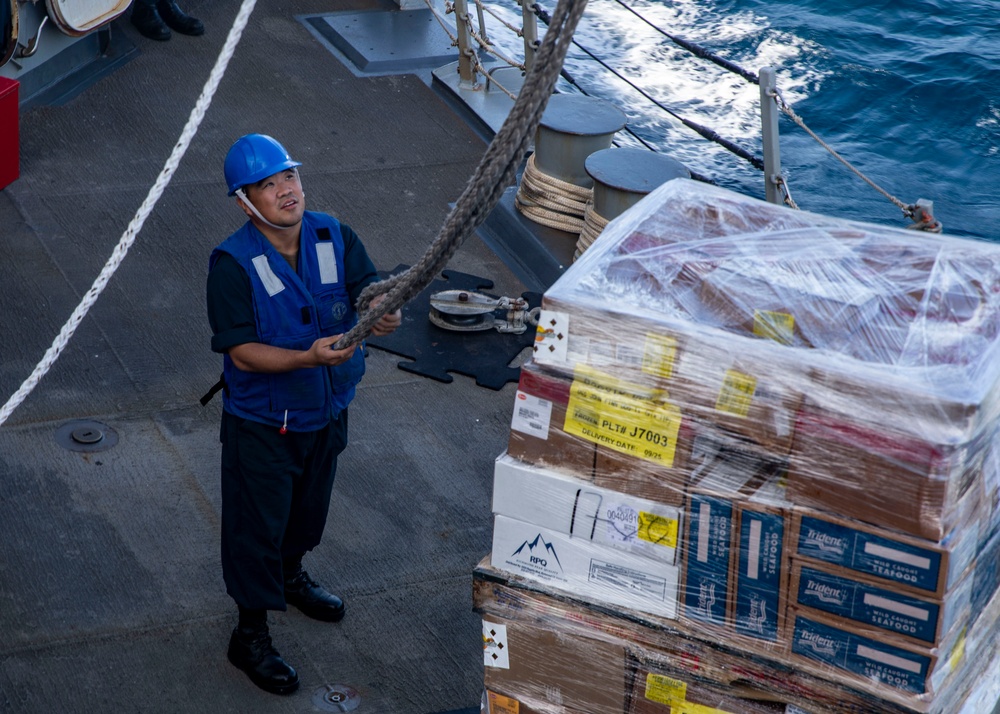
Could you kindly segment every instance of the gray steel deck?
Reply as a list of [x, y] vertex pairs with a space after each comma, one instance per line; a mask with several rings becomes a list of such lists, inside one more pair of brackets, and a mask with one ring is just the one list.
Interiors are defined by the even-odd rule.
[[[236, 610], [224, 591], [219, 564], [218, 398], [204, 409], [197, 400], [218, 377], [221, 360], [210, 352], [203, 289], [209, 251], [243, 221], [224, 189], [221, 162], [232, 140], [248, 131], [274, 134], [300, 159], [310, 208], [330, 211], [357, 230], [380, 269], [413, 262], [431, 241], [484, 151], [484, 142], [418, 75], [360, 76], [335, 57], [298, 18], [303, 15], [390, 7], [375, 0], [259, 2], [204, 123], [166, 193], [147, 222], [128, 257], [55, 366], [0, 432], [0, 712], [313, 712], [326, 685], [347, 685], [359, 693], [362, 713], [425, 714], [478, 707], [482, 681], [480, 622], [471, 609], [471, 569], [490, 549], [492, 460], [504, 449], [514, 386], [493, 393], [458, 375], [448, 386], [400, 371], [394, 355], [371, 349], [368, 372], [351, 413], [351, 446], [342, 459], [325, 540], [306, 562], [312, 574], [346, 597], [349, 616], [337, 625], [314, 622], [294, 611], [271, 616], [275, 644], [301, 674], [300, 692], [284, 699], [259, 691], [224, 658]], [[144, 40], [121, 18], [112, 27], [140, 49], [136, 57], [64, 105], [35, 107], [21, 116], [21, 178], [0, 194], [0, 239], [6, 258], [0, 265], [0, 399], [6, 401], [31, 371], [98, 273], [163, 166], [215, 61], [239, 5], [235, 0], [193, 0], [181, 5], [205, 21], [207, 35], [158, 43]], [[497, 294], [520, 294], [525, 288], [489, 249], [473, 237], [448, 267], [495, 280]], [[120, 441], [107, 451], [79, 454], [56, 441], [59, 428], [79, 418], [112, 427]]]

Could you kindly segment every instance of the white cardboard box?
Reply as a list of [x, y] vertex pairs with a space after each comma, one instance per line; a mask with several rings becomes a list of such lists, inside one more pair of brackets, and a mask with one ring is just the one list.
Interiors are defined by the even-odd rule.
[[581, 598], [624, 607], [670, 619], [677, 618], [679, 567], [599, 545], [587, 540], [576, 539], [538, 525], [495, 515], [491, 565], [500, 570], [538, 582]]
[[682, 509], [598, 487], [586, 481], [542, 467], [527, 464], [503, 453], [495, 462], [493, 501], [493, 513], [541, 526], [571, 537], [660, 561], [672, 565], [676, 562], [681, 525]]

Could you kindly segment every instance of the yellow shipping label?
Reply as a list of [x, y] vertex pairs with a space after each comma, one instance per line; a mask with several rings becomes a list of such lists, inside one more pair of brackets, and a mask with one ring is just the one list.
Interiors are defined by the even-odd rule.
[[955, 671], [964, 658], [966, 641], [967, 628], [964, 628], [958, 640], [953, 648], [949, 658], [949, 668], [951, 671]]
[[[564, 428], [565, 432], [622, 453], [661, 464], [666, 467], [672, 466], [682, 417], [680, 410], [673, 404], [636, 397], [622, 386], [628, 384], [615, 379], [606, 387], [588, 376], [576, 378], [571, 386]], [[657, 390], [644, 390], [640, 387], [640, 392], [666, 394]], [[592, 371], [578, 369], [577, 374]]]
[[489, 710], [490, 714], [519, 714], [519, 702], [515, 699], [488, 691]]
[[642, 362], [642, 371], [657, 377], [668, 379], [672, 378], [677, 355], [677, 343], [674, 338], [663, 335], [649, 333], [645, 338]]
[[677, 547], [679, 525], [678, 520], [665, 518], [656, 514], [640, 511], [638, 515], [638, 528], [637, 537], [642, 540], [666, 547]]
[[646, 678], [645, 699], [674, 707], [686, 701], [686, 683], [666, 676], [649, 673]]
[[795, 319], [791, 314], [759, 310], [754, 310], [753, 334], [759, 337], [771, 339], [782, 344], [790, 345], [793, 341]]
[[743, 373], [731, 369], [726, 371], [722, 387], [719, 393], [716, 404], [716, 410], [744, 418], [748, 415], [757, 386], [757, 379], [751, 375]]

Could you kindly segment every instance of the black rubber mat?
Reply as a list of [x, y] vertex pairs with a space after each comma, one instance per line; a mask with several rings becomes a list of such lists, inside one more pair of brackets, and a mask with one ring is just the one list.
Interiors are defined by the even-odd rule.
[[[443, 279], [435, 279], [425, 290], [403, 307], [403, 325], [394, 333], [386, 337], [370, 337], [367, 346], [405, 357], [409, 360], [397, 363], [400, 369], [445, 383], [453, 382], [452, 372], [474, 378], [478, 386], [499, 391], [505, 384], [518, 380], [521, 368], [508, 366], [521, 351], [533, 343], [535, 330], [530, 326], [521, 336], [492, 330], [476, 332], [453, 332], [434, 325], [429, 321], [430, 295], [445, 290], [470, 290], [494, 297], [501, 297], [488, 292], [493, 286], [493, 282], [487, 279], [456, 271], [444, 270], [442, 274]], [[533, 307], [540, 305], [541, 294], [527, 292], [520, 295]], [[380, 272], [382, 277], [401, 272], [409, 266], [401, 265], [393, 270]]]

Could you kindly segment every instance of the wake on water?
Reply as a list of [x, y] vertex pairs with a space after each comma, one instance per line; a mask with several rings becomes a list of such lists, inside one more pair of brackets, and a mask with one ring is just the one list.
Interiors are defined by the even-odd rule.
[[[591, 0], [575, 40], [677, 115], [709, 128], [756, 155], [761, 155], [759, 88], [739, 76], [688, 53], [655, 28], [699, 45], [756, 74], [764, 66], [774, 66], [783, 97], [815, 132], [875, 183], [908, 205], [920, 198], [932, 200], [947, 233], [1000, 241], [1000, 104], [1000, 28], [995, 21], [1000, 2], [935, 0], [907, 4], [903, 9], [890, 2], [797, 0], [624, 0], [644, 21], [615, 0]], [[649, 144], [724, 187], [763, 199], [763, 173], [722, 147], [699, 137], [575, 47], [564, 67], [586, 93], [612, 101], [628, 114], [628, 127]], [[898, 208], [852, 173], [785, 116], [780, 120], [782, 167], [796, 201], [801, 209], [899, 227], [909, 225]], [[492, 40], [510, 56], [522, 57], [521, 40], [486, 21]], [[489, 6], [513, 25], [521, 25], [520, 13], [509, 6]], [[641, 142], [620, 131], [615, 144], [640, 147]]]

